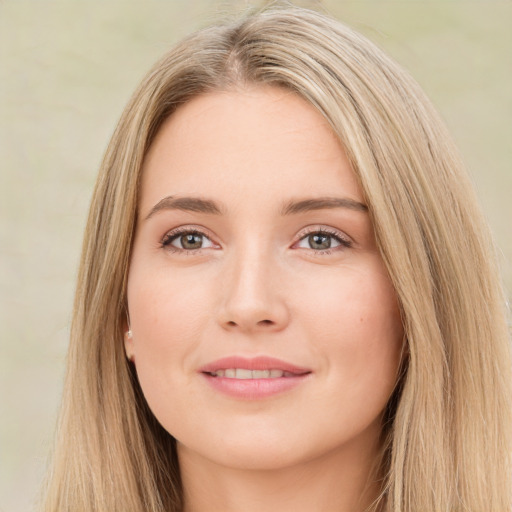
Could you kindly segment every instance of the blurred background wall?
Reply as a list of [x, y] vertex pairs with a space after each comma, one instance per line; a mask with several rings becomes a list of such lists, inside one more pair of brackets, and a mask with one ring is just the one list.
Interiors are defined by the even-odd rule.
[[[62, 383], [74, 285], [86, 213], [97, 169], [110, 135], [126, 101], [151, 64], [180, 37], [218, 18], [221, 13], [245, 8], [253, 2], [221, 2], [210, 0], [146, 1], [31, 1], [0, 0], [0, 473], [0, 511], [19, 512], [33, 510], [51, 442]], [[512, 1], [370, 1], [325, 0], [317, 3], [376, 42], [411, 72], [431, 97], [451, 129], [467, 163], [486, 214], [502, 254], [503, 276], [510, 296], [512, 289], [512, 152], [511, 133], [512, 109]]]

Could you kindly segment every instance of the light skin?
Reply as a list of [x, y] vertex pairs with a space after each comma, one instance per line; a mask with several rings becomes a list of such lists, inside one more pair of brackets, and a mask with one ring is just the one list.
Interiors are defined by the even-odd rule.
[[[167, 431], [176, 438], [185, 494], [185, 512], [240, 511], [361, 511], [375, 498], [376, 486], [366, 481], [378, 454], [381, 416], [396, 382], [403, 337], [397, 299], [378, 250], [362, 193], [342, 147], [323, 118], [309, 103], [292, 93], [274, 87], [253, 87], [202, 95], [182, 106], [163, 124], [144, 161], [139, 213], [128, 281], [128, 305], [132, 335], [125, 340], [126, 353], [134, 362], [142, 389], [153, 413]], [[230, 396], [213, 387], [199, 368], [227, 356], [269, 356], [309, 370], [305, 378], [291, 388], [263, 397]]]

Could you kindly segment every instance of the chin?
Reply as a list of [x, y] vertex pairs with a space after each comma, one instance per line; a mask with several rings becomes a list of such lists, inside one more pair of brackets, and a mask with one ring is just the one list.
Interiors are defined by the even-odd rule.
[[254, 419], [248, 422], [230, 422], [230, 425], [219, 425], [217, 429], [210, 423], [208, 433], [199, 436], [197, 430], [193, 436], [182, 436], [178, 442], [178, 457], [188, 456], [200, 459], [205, 459], [214, 464], [239, 470], [268, 471], [296, 467], [314, 460], [324, 459], [343, 452], [352, 445], [358, 445], [358, 439], [366, 438], [367, 428], [360, 435], [348, 428], [346, 432], [342, 428], [326, 427], [318, 422], [311, 424], [296, 421], [278, 425]]
[[265, 471], [279, 470], [294, 466], [303, 462], [305, 454], [300, 451], [300, 447], [280, 446], [276, 446], [265, 443], [245, 443], [232, 442], [224, 444], [219, 444], [215, 446], [212, 444], [206, 447], [188, 447], [178, 442], [178, 454], [180, 458], [186, 451], [190, 456], [190, 451], [195, 452], [195, 456], [209, 460], [211, 463], [236, 470]]

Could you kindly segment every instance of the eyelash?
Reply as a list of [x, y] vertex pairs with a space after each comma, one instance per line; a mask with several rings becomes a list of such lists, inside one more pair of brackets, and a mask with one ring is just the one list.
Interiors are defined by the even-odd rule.
[[[311, 228], [301, 234], [297, 241], [292, 245], [296, 245], [309, 236], [318, 234], [319, 235], [327, 236], [335, 240], [339, 245], [338, 247], [319, 250], [309, 249], [316, 255], [330, 255], [334, 250], [351, 248], [353, 245], [352, 241], [347, 237], [342, 236], [339, 232], [330, 230], [325, 228]], [[198, 235], [207, 238], [209, 241], [212, 237], [205, 232], [198, 229], [186, 227], [178, 228], [167, 233], [163, 238], [161, 242], [161, 247], [173, 253], [181, 253], [196, 254], [205, 248], [191, 249], [183, 249], [175, 247], [172, 244], [177, 238], [183, 235]]]
[[293, 244], [297, 246], [297, 244], [311, 235], [321, 235], [329, 237], [333, 239], [340, 244], [338, 247], [331, 248], [319, 250], [309, 248], [315, 256], [330, 255], [334, 251], [346, 249], [351, 248], [353, 245], [352, 241], [346, 236], [337, 231], [328, 229], [324, 227], [319, 228], [307, 228], [307, 230], [301, 234], [298, 240]]
[[161, 247], [174, 253], [189, 253], [187, 254], [197, 253], [203, 249], [203, 248], [187, 250], [178, 248], [171, 245], [174, 240], [183, 235], [198, 235], [206, 238], [211, 240], [211, 236], [204, 232], [198, 229], [187, 227], [179, 228], [165, 234], [161, 242]]

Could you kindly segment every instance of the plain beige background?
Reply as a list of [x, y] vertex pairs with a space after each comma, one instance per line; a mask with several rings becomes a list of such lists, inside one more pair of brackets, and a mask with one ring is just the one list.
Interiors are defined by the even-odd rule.
[[[96, 172], [110, 135], [128, 97], [153, 62], [179, 38], [217, 18], [222, 13], [252, 2], [220, 2], [211, 0], [147, 1], [0, 1], [0, 485], [0, 512], [32, 511], [51, 441], [61, 389], [75, 278], [83, 228]], [[512, 1], [386, 1], [331, 1], [317, 2], [384, 48], [411, 72], [429, 94], [450, 127], [468, 165], [483, 206], [501, 250], [504, 279], [510, 296], [512, 289], [512, 201], [512, 155], [511, 132], [512, 110]]]

